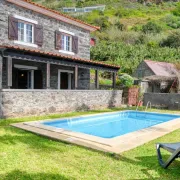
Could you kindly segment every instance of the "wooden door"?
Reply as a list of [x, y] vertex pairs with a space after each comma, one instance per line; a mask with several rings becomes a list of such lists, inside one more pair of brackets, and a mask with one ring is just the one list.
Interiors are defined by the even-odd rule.
[[18, 89], [28, 89], [28, 71], [26, 70], [18, 70]]
[[34, 89], [43, 89], [43, 80], [42, 71], [40, 70], [35, 70], [34, 73]]
[[64, 72], [61, 72], [61, 80], [60, 85], [61, 83], [61, 89], [68, 89], [68, 73]]

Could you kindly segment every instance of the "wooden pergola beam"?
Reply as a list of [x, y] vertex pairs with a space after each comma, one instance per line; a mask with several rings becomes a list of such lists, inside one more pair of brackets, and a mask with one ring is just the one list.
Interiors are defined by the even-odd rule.
[[78, 89], [78, 66], [75, 66], [75, 74], [74, 72], [75, 76], [74, 75], [75, 78], [75, 89]]
[[98, 89], [99, 89], [99, 71], [97, 70], [95, 70], [95, 88]]
[[12, 57], [8, 56], [7, 59], [7, 87], [10, 88], [12, 87]]
[[113, 78], [112, 76], [113, 83], [113, 87], [115, 90], [116, 86], [116, 74], [117, 73], [113, 72]]
[[0, 89], [2, 89], [2, 76], [3, 72], [2, 74], [3, 68], [3, 58], [0, 54]]
[[50, 87], [50, 63], [47, 63], [46, 66], [46, 88], [49, 89]]
[[2, 56], [6, 57], [10, 56], [14, 59], [16, 59], [28, 61], [40, 62], [44, 63], [48, 63], [49, 62], [51, 64], [61, 65], [73, 67], [78, 66], [78, 68], [91, 69], [99, 70], [103, 71], [112, 72], [118, 72], [119, 68], [112, 67], [108, 67], [103, 65], [96, 64], [92, 64], [85, 62], [75, 62], [74, 60], [70, 60], [62, 59], [54, 57], [50, 57], [41, 55], [33, 54], [26, 52], [19, 52], [15, 51], [5, 50], [4, 55]]

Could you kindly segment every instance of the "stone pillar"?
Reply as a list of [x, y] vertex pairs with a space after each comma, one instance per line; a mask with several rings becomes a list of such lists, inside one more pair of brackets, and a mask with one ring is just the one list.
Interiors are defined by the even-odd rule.
[[12, 57], [8, 56], [7, 59], [7, 87], [10, 88], [11, 88], [12, 84]]
[[68, 73], [68, 89], [72, 89], [71, 78], [72, 78], [72, 74], [70, 73]]
[[3, 118], [3, 101], [2, 90], [0, 88], [0, 119]]
[[99, 71], [97, 70], [95, 70], [95, 88], [98, 89], [99, 89]]
[[113, 72], [113, 78], [112, 76], [113, 80], [112, 78], [113, 82], [113, 87], [115, 90], [116, 86], [116, 74], [117, 73]]
[[2, 79], [3, 71], [2, 73], [3, 67], [3, 58], [0, 54], [0, 89], [2, 89]]
[[75, 74], [74, 72], [75, 78], [74, 77], [75, 80], [75, 89], [78, 89], [78, 66], [75, 66]]
[[50, 63], [47, 63], [46, 68], [47, 66], [46, 71], [46, 88], [49, 89], [50, 89]]
[[2, 78], [3, 72], [2, 74], [3, 66], [3, 58], [0, 54], [0, 118], [3, 118], [3, 114], [2, 103], [2, 91], [1, 93], [2, 87]]
[[34, 89], [34, 70], [31, 70], [31, 89]]

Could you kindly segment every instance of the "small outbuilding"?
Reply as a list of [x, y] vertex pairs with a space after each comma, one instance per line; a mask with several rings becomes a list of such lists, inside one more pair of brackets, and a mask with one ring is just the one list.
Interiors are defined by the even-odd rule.
[[139, 79], [139, 83], [143, 92], [166, 93], [175, 92], [177, 91], [177, 79], [176, 74], [177, 70], [174, 64], [170, 63], [154, 61], [150, 60], [145, 60], [141, 62], [135, 71], [133, 75], [135, 77]]

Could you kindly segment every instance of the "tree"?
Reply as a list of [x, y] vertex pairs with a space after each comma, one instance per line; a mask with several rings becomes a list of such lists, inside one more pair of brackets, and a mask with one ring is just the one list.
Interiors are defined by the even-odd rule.
[[101, 16], [103, 17], [96, 18], [94, 21], [95, 24], [101, 27], [101, 30], [104, 30], [110, 27], [111, 26], [111, 22], [109, 21], [109, 17], [105, 16]]
[[126, 29], [124, 23], [123, 25], [120, 21], [116, 21], [114, 25], [121, 31], [125, 30]]
[[168, 66], [167, 71], [169, 71], [172, 75], [176, 76], [177, 80], [177, 90], [179, 94], [180, 92], [180, 63], [177, 63], [173, 66]]
[[180, 46], [180, 30], [177, 30], [173, 32], [166, 38], [168, 39], [166, 39], [161, 42], [161, 46], [166, 46], [172, 48], [179, 48]]
[[155, 33], [160, 33], [162, 30], [162, 28], [157, 24], [153, 22], [148, 22], [148, 23], [142, 26], [142, 30], [145, 34], [152, 33], [157, 34]]
[[78, 0], [77, 3], [77, 7], [83, 7], [84, 6], [84, 2], [86, 1], [82, 0]]
[[177, 6], [175, 10], [173, 10], [173, 14], [177, 16], [180, 16], [180, 1], [179, 3], [178, 1]]

